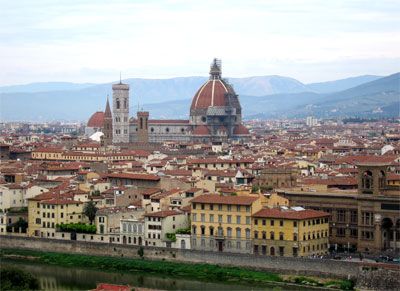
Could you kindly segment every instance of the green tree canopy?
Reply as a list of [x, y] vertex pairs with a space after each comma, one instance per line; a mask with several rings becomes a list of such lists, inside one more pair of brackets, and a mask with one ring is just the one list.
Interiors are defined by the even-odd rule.
[[94, 220], [98, 209], [93, 201], [90, 201], [85, 205], [84, 209], [84, 213], [88, 218], [90, 222], [90, 224], [92, 224]]

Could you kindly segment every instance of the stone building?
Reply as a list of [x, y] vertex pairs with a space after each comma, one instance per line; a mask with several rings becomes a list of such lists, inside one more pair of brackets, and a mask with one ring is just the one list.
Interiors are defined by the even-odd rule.
[[387, 184], [388, 169], [389, 165], [388, 163], [368, 161], [358, 163], [358, 191], [344, 190], [340, 191], [320, 192], [308, 192], [299, 190], [284, 191], [280, 194], [289, 199], [291, 205], [300, 206], [317, 210], [322, 210], [331, 214], [330, 225], [330, 236], [329, 238], [331, 249], [342, 250], [355, 250], [365, 252], [380, 252], [386, 250], [400, 250], [400, 190], [398, 186], [392, 186]]
[[[129, 118], [129, 85], [121, 82], [117, 84], [112, 85], [113, 94], [112, 117], [113, 122], [111, 126], [113, 143], [119, 143], [138, 142], [142, 143], [153, 142], [175, 141], [184, 142], [194, 141], [203, 142], [221, 142], [231, 140], [247, 140], [250, 136], [248, 129], [242, 123], [242, 111], [238, 96], [228, 81], [222, 78], [221, 64], [220, 60], [214, 59], [211, 65], [209, 80], [202, 85], [193, 97], [190, 109], [190, 118], [187, 120], [166, 119], [162, 120], [149, 119], [149, 112], [143, 111], [138, 111], [136, 118]], [[87, 135], [97, 132], [102, 132], [107, 131], [108, 136], [110, 128], [104, 129], [105, 112], [96, 112], [89, 121], [86, 131]], [[105, 137], [107, 141], [110, 137]]]
[[113, 96], [113, 143], [129, 143], [129, 84], [123, 84], [121, 81], [117, 84], [112, 84]]
[[271, 167], [262, 169], [260, 174], [258, 178], [257, 184], [261, 187], [276, 188], [286, 188], [295, 187], [297, 178], [297, 171], [291, 168], [277, 167]]

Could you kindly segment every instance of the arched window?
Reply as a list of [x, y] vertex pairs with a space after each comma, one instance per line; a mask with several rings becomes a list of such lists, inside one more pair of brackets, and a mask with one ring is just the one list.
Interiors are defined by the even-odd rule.
[[275, 256], [275, 249], [276, 248], [272, 247], [270, 249], [270, 254], [271, 256]]
[[186, 249], [186, 244], [185, 240], [182, 239], [181, 242], [181, 249]]
[[195, 234], [196, 234], [196, 227], [194, 224], [192, 227], [192, 233]]
[[373, 188], [373, 179], [372, 172], [368, 170], [364, 172], [362, 178], [362, 188], [368, 190], [369, 190]]
[[246, 239], [250, 239], [250, 229], [246, 228], [245, 232], [246, 234]]
[[214, 234], [214, 227], [210, 226], [209, 229], [210, 236], [213, 236]]
[[227, 235], [228, 237], [232, 237], [232, 228], [228, 227], [227, 230]]
[[120, 109], [120, 100], [118, 99], [116, 99], [116, 109]]
[[124, 109], [128, 108], [127, 107], [127, 99], [124, 99]]
[[272, 230], [270, 233], [270, 239], [272, 240], [276, 239], [274, 237], [274, 233]]

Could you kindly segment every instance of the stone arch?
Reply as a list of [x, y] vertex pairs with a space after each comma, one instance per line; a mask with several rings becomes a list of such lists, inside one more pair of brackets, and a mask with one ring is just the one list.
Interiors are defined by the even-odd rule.
[[372, 190], [373, 188], [373, 173], [369, 170], [367, 170], [363, 172], [362, 177], [362, 188], [368, 190]]
[[270, 254], [271, 256], [275, 256], [275, 249], [272, 245], [272, 247], [270, 247]]
[[182, 239], [181, 242], [181, 249], [186, 249], [186, 243], [184, 239]]
[[391, 248], [390, 244], [392, 240], [393, 241], [395, 233], [394, 234], [393, 227], [393, 221], [391, 218], [387, 217], [386, 217], [384, 218], [383, 218], [381, 223], [382, 237], [383, 249], [387, 249]]

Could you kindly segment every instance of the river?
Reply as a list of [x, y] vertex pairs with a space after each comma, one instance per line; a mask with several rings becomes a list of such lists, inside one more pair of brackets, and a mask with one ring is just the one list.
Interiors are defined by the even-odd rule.
[[173, 278], [149, 273], [133, 272], [114, 272], [89, 269], [66, 267], [51, 265], [40, 264], [28, 261], [24, 262], [7, 259], [2, 259], [1, 264], [2, 267], [10, 266], [28, 271], [38, 279], [42, 290], [88, 290], [96, 288], [97, 283], [108, 283], [126, 285], [128, 284], [134, 287], [141, 287], [165, 290], [228, 290], [232, 291], [247, 290], [300, 290], [303, 288], [285, 286], [282, 288], [272, 284], [269, 286], [264, 285], [259, 286], [230, 283], [207, 282], [180, 278]]

